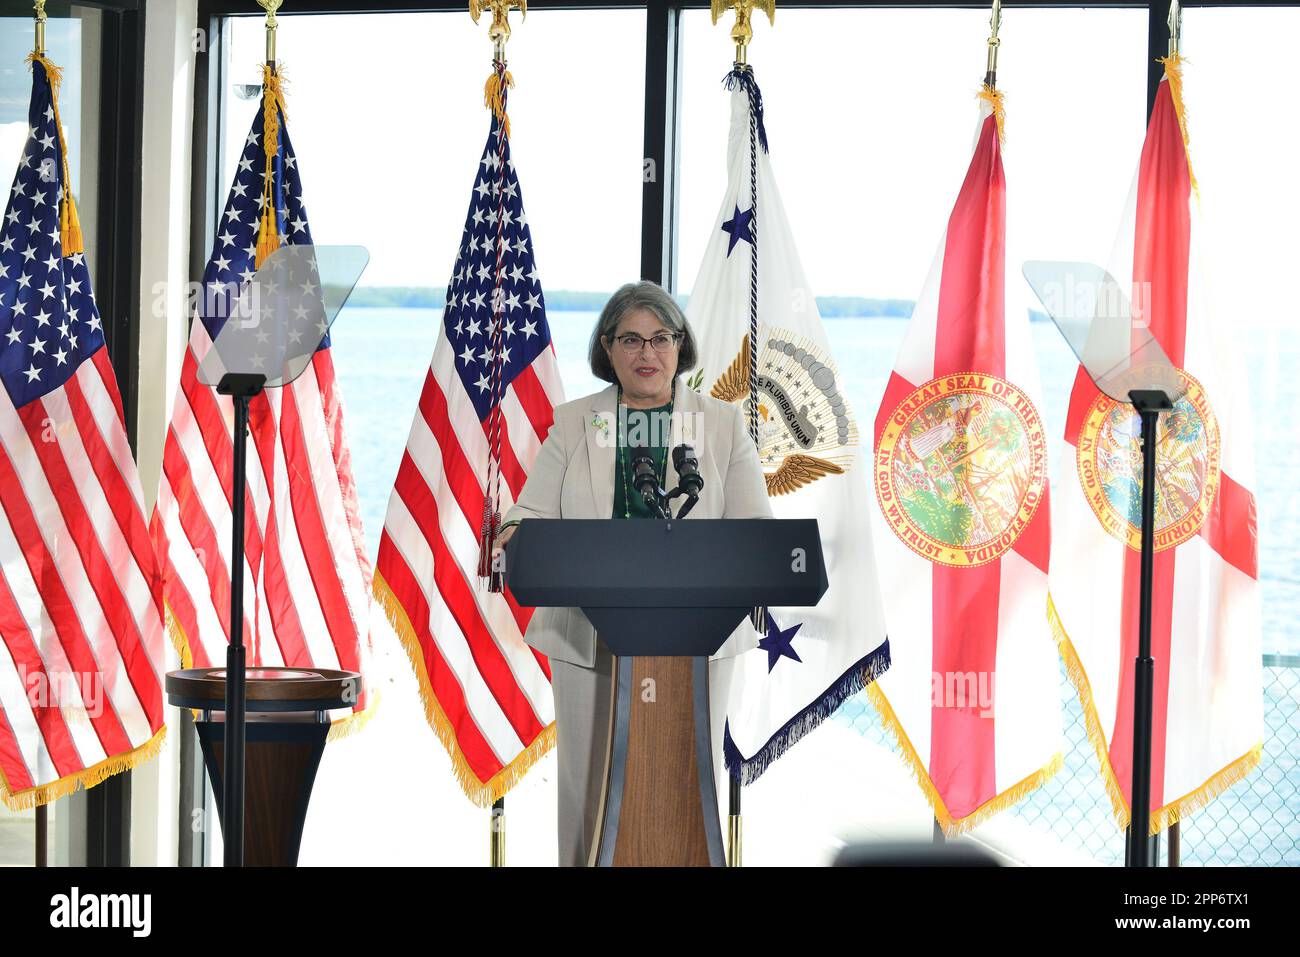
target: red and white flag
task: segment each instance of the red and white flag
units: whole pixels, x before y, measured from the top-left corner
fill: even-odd
[[[327,336],[299,377],[281,388],[268,388],[251,400],[245,513],[244,634],[249,666],[319,667],[362,672],[364,691],[353,708],[336,716],[334,735],[356,727],[374,701],[365,684],[364,662],[369,655],[370,566],[366,557],[339,392]],[[193,322],[164,450],[163,473],[151,528],[165,573],[169,624],[186,668],[225,664],[230,622],[233,401],[199,380],[198,366],[260,262],[281,244],[311,244],[297,162],[286,130],[279,76],[264,67],[264,98],[246,141],[203,279],[203,295]]]
[[[1132,300],[1188,388],[1172,412],[1162,414],[1158,434],[1152,654],[1155,663],[1150,830],[1155,833],[1204,804],[1256,766],[1263,738],[1262,672],[1251,412],[1237,344],[1241,331],[1212,309],[1203,280],[1209,271],[1198,249],[1197,191],[1188,154],[1179,59],[1168,59],[1149,123],[1129,215],[1132,258],[1111,270],[1122,287],[1131,278]],[[1067,668],[1076,685],[1118,820],[1128,822],[1132,772],[1134,660],[1138,642],[1141,458],[1138,420],[1131,406],[1104,396],[1081,367],[1073,387],[1066,426],[1066,479],[1059,495],[1051,574],[1052,620]]]
[[[125,430],[121,400],[92,291],[68,177],[68,162],[56,101],[59,71],[42,57],[32,57],[34,80],[28,116],[29,130],[0,229],[0,539],[0,800],[15,810],[42,804],[132,766],[158,752],[165,732],[161,677],[165,656],[162,585],[145,522],[141,485]]]
[[[959,834],[1014,802],[1049,778],[1060,765],[1059,667],[1045,615],[1050,535],[1046,437],[1038,409],[1039,385],[1027,314],[1006,316],[1005,183],[1001,152],[1001,95],[986,88],[975,152],[927,283],[916,305],[875,422],[874,484],[878,503],[876,545],[894,666],[867,690],[946,832]]]
[[[480,543],[486,498],[503,515],[518,496],[563,395],[521,193],[510,150],[504,98],[510,75],[498,70],[489,81],[489,96],[496,102],[487,143],[479,167],[432,360],[390,500],[377,560],[375,591],[405,647],[416,673],[428,720],[449,753],[456,778],[472,801],[485,807],[505,794],[555,742],[549,662],[522,640],[533,610],[519,606],[509,591],[493,592],[479,586]]]

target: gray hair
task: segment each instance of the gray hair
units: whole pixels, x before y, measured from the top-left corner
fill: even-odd
[[[592,335],[589,347],[589,364],[593,375],[606,382],[615,383],[617,379],[603,344],[610,342],[623,318],[631,312],[641,309],[651,311],[664,327],[682,335],[678,356],[677,374],[688,372],[695,367],[697,360],[697,349],[694,335],[683,311],[670,294],[657,284],[649,281],[626,283],[612,295],[602,310]]]

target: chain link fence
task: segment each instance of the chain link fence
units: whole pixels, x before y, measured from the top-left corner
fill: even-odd
[[[1265,736],[1260,766],[1204,808],[1181,821],[1181,865],[1300,866],[1300,655],[1264,655]],[[1061,770],[1045,785],[1009,810],[1052,841],[1087,854],[1100,865],[1119,866],[1124,859],[1124,835],[1116,824],[1077,696],[1062,668],[1061,687],[1064,727],[1064,762]],[[836,717],[881,746],[896,750],[864,694],[848,699]],[[1167,863],[1167,841],[1161,840],[1161,864]]]

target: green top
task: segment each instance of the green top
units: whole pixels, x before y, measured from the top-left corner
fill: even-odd
[[[613,518],[648,518],[655,517],[634,487],[629,448],[642,447],[650,451],[661,485],[666,481],[667,450],[670,439],[669,431],[672,402],[650,409],[631,409],[619,406],[619,429],[614,470],[614,489]]]

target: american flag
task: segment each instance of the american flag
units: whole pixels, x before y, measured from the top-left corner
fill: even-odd
[[[70,233],[61,231],[61,207],[72,207],[56,99],[58,70],[36,58],[27,136],[0,229],[0,486],[0,646],[7,652],[0,655],[0,797],[13,809],[41,804],[131,766],[158,750],[165,730],[160,671],[164,658],[162,583],[145,523],[141,485],[124,426],[122,406],[84,256]]]
[[[448,287],[442,324],[389,505],[377,560],[376,591],[406,648],[418,678],[427,717],[452,757],[455,774],[470,799],[485,806],[503,795],[553,743],[553,711],[548,660],[522,641],[533,609],[520,607],[508,591],[497,593],[476,586],[485,495],[494,495],[502,515],[519,493],[563,396],[519,185],[509,148],[509,130],[503,104],[494,117],[474,186],[460,248]]]
[[[361,671],[369,649],[370,567],[366,557],[335,371],[327,337],[301,375],[288,386],[266,390],[251,401],[246,507],[244,636],[250,666],[317,667]],[[187,667],[222,665],[229,637],[233,406],[231,400],[198,380],[198,367],[244,286],[256,272],[263,209],[273,202],[277,236],[290,244],[311,244],[297,162],[286,128],[278,77],[266,70],[262,102],[244,146],[206,269],[165,447],[161,484],[151,529],[164,570],[169,621]],[[364,691],[347,722],[363,715],[370,701]],[[271,141],[270,181],[267,190],[267,139]]]

